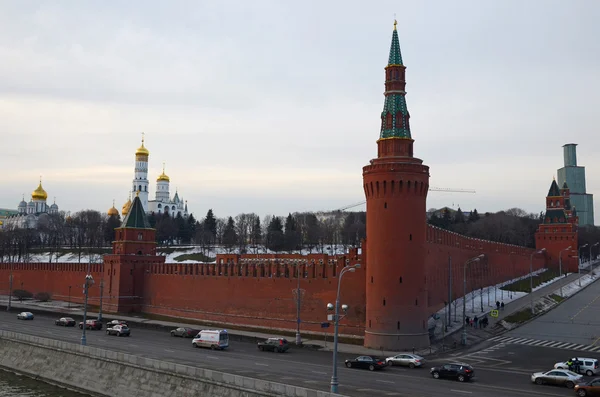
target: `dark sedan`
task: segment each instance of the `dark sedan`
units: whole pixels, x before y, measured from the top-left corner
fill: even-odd
[[[345,360],[346,367],[351,368],[355,368],[368,369],[371,371],[383,369],[387,366],[386,362],[382,359],[377,357],[367,356],[360,356],[356,358],[349,360]]]
[[[71,318],[67,317],[63,317],[55,321],[55,325],[59,326],[70,327],[74,327],[76,324],[75,320]]]
[[[433,378],[438,379],[442,378],[449,379],[454,379],[463,382],[471,380],[474,376],[474,370],[470,365],[462,363],[449,363],[437,367],[431,368],[430,372]]]
[[[181,327],[174,330],[170,331],[171,336],[175,337],[192,338],[196,336],[200,331],[195,329],[183,327]]]

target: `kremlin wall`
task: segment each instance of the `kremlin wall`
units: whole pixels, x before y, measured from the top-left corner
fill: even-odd
[[[215,263],[165,263],[165,257],[156,255],[155,230],[150,228],[141,194],[146,189],[138,189],[113,243],[113,253],[105,256],[103,264],[43,263],[0,263],[0,279],[5,280],[12,274],[15,288],[23,283],[23,288],[31,292],[50,292],[54,300],[83,301],[82,286],[88,267],[97,284],[90,288],[89,303],[97,307],[102,299],[103,312],[122,313],[136,312],[201,320],[233,328],[240,326],[292,331],[296,329],[296,299],[294,293],[299,283],[301,290],[301,331],[332,334],[334,327],[320,328],[327,320],[326,304],[335,302],[339,274],[345,266],[361,265],[356,271],[344,275],[339,303],[349,305],[348,315],[340,322],[340,334],[362,339],[367,347],[396,350],[424,347],[430,345],[427,322],[431,315],[444,307],[450,292],[452,301],[463,296],[463,273],[468,260],[483,254],[484,258],[469,265],[465,273],[468,292],[526,275],[529,271],[557,265],[561,252],[564,271],[577,272],[577,218],[575,209],[569,205],[569,190],[566,184],[560,189],[553,180],[546,202],[547,215],[536,236],[536,249],[548,248],[543,254],[532,249],[470,238],[428,225],[426,219],[426,197],[429,186],[429,167],[413,155],[413,143],[405,97],[405,67],[402,60],[397,32],[394,26],[388,65],[385,69],[385,101],[376,158],[363,168],[363,187],[367,201],[367,239],[344,255],[311,254],[307,255],[217,255]]]

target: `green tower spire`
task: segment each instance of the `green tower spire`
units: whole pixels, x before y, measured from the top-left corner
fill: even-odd
[[[388,66],[397,65],[403,65],[403,63],[400,49],[399,40],[396,27],[397,25],[397,21],[394,21],[394,27],[391,46],[389,56]]]
[[[380,139],[390,139],[394,138],[403,139],[412,139],[411,134],[409,120],[410,116],[407,107],[405,97],[405,67],[403,64],[396,26],[398,22],[394,21],[394,27],[388,62],[386,69],[385,96],[384,108],[381,117],[382,121],[380,135]]]

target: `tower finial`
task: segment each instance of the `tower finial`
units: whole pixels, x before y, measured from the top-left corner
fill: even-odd
[[[394,31],[398,30],[397,29],[397,23],[396,16],[394,13],[394,25],[393,23],[394,27]]]
[[[140,197],[139,196],[140,191],[138,191],[140,190],[136,191],[136,197]]]
[[[115,205],[115,199],[113,199],[113,208]]]
[[[163,175],[165,172],[165,163],[163,160]]]

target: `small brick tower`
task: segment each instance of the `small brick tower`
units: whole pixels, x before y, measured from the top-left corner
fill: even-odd
[[[546,210],[543,221],[539,226],[535,236],[536,242],[536,249],[546,248],[549,265],[558,269],[559,265],[559,254],[562,258],[562,272],[578,272],[578,219],[575,208],[571,207],[570,198],[570,191],[566,181],[563,185],[562,189],[559,189],[557,182],[553,180],[546,199]]]
[[[363,185],[367,201],[366,278],[366,317],[365,346],[378,349],[397,350],[429,346],[429,341],[427,325],[428,315],[425,262],[426,218],[426,199],[429,187],[429,167],[422,164],[422,160],[413,157],[413,140],[411,136],[408,112],[405,97],[405,67],[402,60],[395,21],[388,64],[385,70],[385,100],[381,120],[380,136],[378,142],[378,156],[363,168]]]
[[[139,197],[138,191],[130,209],[123,221],[121,227],[116,229],[116,239],[113,243],[113,252],[109,255],[105,255],[104,260],[105,277],[107,278],[105,285],[109,297],[107,311],[124,313],[129,312],[137,312],[141,310],[144,287],[145,271],[152,264],[164,264],[165,257],[156,255],[155,229],[151,228]]]

